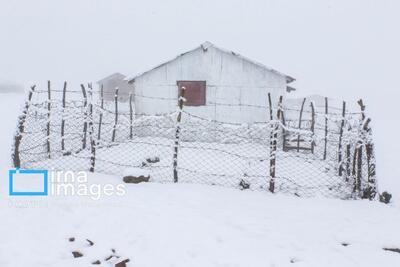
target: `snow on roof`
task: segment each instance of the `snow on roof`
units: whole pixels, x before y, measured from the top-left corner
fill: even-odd
[[[97,84],[100,84],[106,81],[114,79],[121,80],[125,78],[126,76],[120,73],[116,72],[117,73],[114,73],[98,81],[97,80]]]
[[[192,52],[200,48],[204,51],[208,51],[208,48],[213,47],[225,53],[231,54],[239,58],[258,66],[265,69],[269,71],[277,74],[286,78],[287,83],[291,83],[296,79],[292,77],[278,71],[274,69],[268,67],[260,63],[245,57],[235,52],[222,48],[216,46],[210,42],[207,41],[202,44],[194,49],[190,50],[179,55],[174,58],[156,66],[153,68],[144,72],[138,74],[132,77],[126,79],[129,83],[133,82],[136,78],[145,74],[153,70],[163,66],[179,58],[184,55]]]

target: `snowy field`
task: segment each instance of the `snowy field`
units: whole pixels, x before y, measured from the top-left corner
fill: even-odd
[[[398,203],[384,205],[378,202],[362,201],[346,201],[322,198],[300,198],[254,191],[243,191],[215,186],[192,184],[167,184],[151,183],[126,186],[126,194],[122,196],[105,196],[98,201],[87,197],[8,197],[8,172],[10,161],[10,146],[22,95],[9,95],[0,99],[0,106],[3,110],[1,121],[3,127],[0,142],[1,154],[0,158],[2,177],[0,184],[0,212],[2,219],[0,225],[0,267],[28,266],[33,267],[53,267],[90,266],[93,261],[100,260],[103,266],[113,266],[104,259],[114,253],[130,260],[127,266],[322,266],[400,266],[400,253],[382,250],[384,248],[400,248],[400,212]],[[120,184],[121,176],[93,174],[89,176],[89,183],[110,184]],[[79,250],[84,256],[75,260],[70,252]],[[94,245],[90,246],[86,239],[93,241]],[[71,237],[75,238],[75,242],[68,242]]]

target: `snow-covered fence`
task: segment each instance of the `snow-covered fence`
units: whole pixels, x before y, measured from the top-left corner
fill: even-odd
[[[118,90],[114,102],[104,102],[102,92],[93,91],[91,84],[81,86],[80,90],[68,90],[66,82],[59,91],[49,81],[47,91],[32,87],[18,123],[13,150],[13,162],[16,167],[64,170],[85,170],[120,175],[128,168],[149,173],[151,182],[187,182],[236,187],[241,189],[266,190],[273,192],[284,192],[301,196],[320,195],[343,198],[374,198],[377,192],[374,150],[370,120],[366,115],[364,102],[359,101],[360,111],[351,111],[343,101],[337,108],[324,97],[323,105],[319,105],[308,98],[304,98],[297,106],[281,97],[275,104],[269,96],[265,106],[251,106],[266,113],[266,121],[248,124],[216,121],[190,113],[184,104],[184,97],[176,98],[179,107],[176,112],[154,116],[135,115],[133,103],[134,98],[147,96],[132,94],[128,103],[118,103]]]

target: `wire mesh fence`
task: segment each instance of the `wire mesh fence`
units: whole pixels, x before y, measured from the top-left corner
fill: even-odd
[[[292,105],[281,97],[279,103],[272,103],[271,97],[265,101],[269,105],[252,107],[264,110],[268,118],[265,122],[241,123],[216,121],[187,111],[184,105],[184,94],[176,98],[177,104],[176,112],[154,116],[135,114],[134,99],[145,96],[131,95],[126,103],[119,102],[117,89],[114,102],[104,101],[102,91],[94,91],[91,86],[81,86],[80,90],[67,90],[66,82],[62,90],[53,90],[49,81],[47,90],[37,90],[32,86],[18,124],[12,156],[15,167],[60,170],[82,170],[121,175],[128,167],[132,172],[147,173],[154,182],[180,182],[227,186],[245,189],[287,193],[299,196],[314,196],[318,195],[341,198],[375,198],[376,193],[375,162],[370,119],[366,117],[364,104],[359,100],[360,112],[352,112],[346,108],[346,102],[340,107],[330,106],[326,97],[322,106],[306,98],[302,100],[299,106]]]

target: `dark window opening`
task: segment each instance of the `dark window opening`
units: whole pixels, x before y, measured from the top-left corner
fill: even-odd
[[[206,81],[178,81],[177,83],[179,90],[179,94],[182,87],[186,88],[184,96],[186,100],[186,102],[184,102],[184,105],[189,106],[201,106],[206,105]]]

